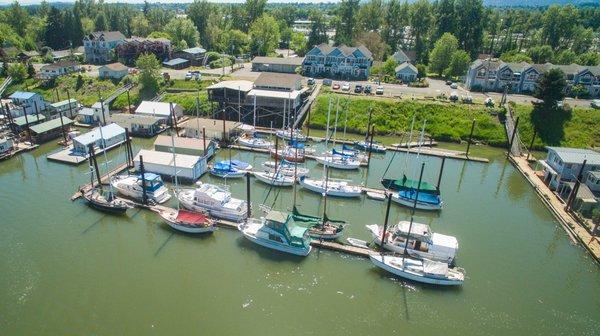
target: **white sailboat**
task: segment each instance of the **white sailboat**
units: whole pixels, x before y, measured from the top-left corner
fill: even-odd
[[[266,172],[274,172],[276,169],[280,173],[287,176],[292,176],[297,175],[298,177],[303,176],[307,176],[310,171],[308,168],[302,167],[297,167],[295,168],[293,164],[284,160],[278,164],[274,161],[267,161],[262,164]]]
[[[292,176],[284,175],[278,171],[276,172],[254,172],[253,174],[258,180],[262,182],[273,186],[286,187],[292,186],[295,182],[295,178]]]
[[[418,282],[436,285],[455,286],[460,285],[464,282],[465,276],[464,270],[460,268],[450,268],[447,263],[434,261],[426,259],[421,260],[417,259],[400,257],[381,254],[371,254],[370,259],[374,265],[400,277]]]
[[[247,203],[243,200],[232,198],[230,192],[224,188],[211,184],[198,182],[199,186],[195,189],[188,189],[182,190],[177,193],[177,197],[183,207],[189,210],[199,212],[207,211],[210,216],[238,222],[240,222],[247,218]]]
[[[338,155],[326,155],[320,156],[315,158],[317,162],[325,166],[337,169],[346,170],[352,170],[360,168],[361,163],[356,159],[350,156]]]

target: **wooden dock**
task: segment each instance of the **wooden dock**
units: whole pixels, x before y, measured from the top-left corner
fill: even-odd
[[[47,160],[74,165],[78,165],[88,160],[89,156],[88,154],[82,155],[73,154],[73,144],[67,147],[54,153],[50,154],[46,156]],[[125,142],[124,140],[106,148],[106,152],[110,150],[117,147]],[[100,150],[97,151],[100,152]]]
[[[88,183],[84,185],[79,187],[77,192],[71,196],[70,200],[73,201],[83,196],[83,194],[89,191],[93,188],[99,185],[95,179],[93,183]],[[128,168],[127,164],[124,163],[116,167],[106,174],[102,175],[100,179],[103,185],[108,185],[109,181],[108,182],[109,175],[113,176]]]
[[[22,142],[19,143],[15,143],[13,146],[13,150],[12,150],[7,154],[0,156],[0,161],[5,160],[7,160],[13,157],[22,152],[34,150],[40,146],[36,144],[29,144]]]

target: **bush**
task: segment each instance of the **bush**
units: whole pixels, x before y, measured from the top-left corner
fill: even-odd
[[[428,82],[425,78],[421,78],[408,84],[409,87],[424,88],[429,87],[429,83]]]
[[[213,61],[209,63],[210,68],[220,68],[230,66],[234,63],[228,58],[220,58],[218,59]]]

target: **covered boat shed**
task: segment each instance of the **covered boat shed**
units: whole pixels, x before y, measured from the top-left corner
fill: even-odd
[[[151,150],[141,149],[135,157],[134,160],[134,165],[139,172],[140,156],[143,156],[144,167],[146,172],[150,172],[164,176],[172,177],[177,170],[178,179],[194,181],[201,177],[207,170],[207,161],[206,157],[182,154],[176,154]]]
[[[59,137],[64,133],[64,134],[68,133],[73,120],[66,117],[61,117],[45,122],[32,126],[30,128],[33,140],[38,144],[40,144]]]
[[[102,140],[100,128],[95,128],[89,132],[74,138],[73,141],[73,150],[74,154],[83,155],[87,155],[88,151],[88,147],[91,143],[94,147],[103,148],[109,148],[124,142],[126,140],[125,129],[114,123],[102,127],[102,133],[104,140]]]
[[[32,115],[28,114],[29,115],[24,115],[20,117],[14,118],[12,123],[10,125],[11,130],[15,133],[19,133],[27,129],[27,123],[29,127],[41,123],[46,119],[44,115],[36,114]]]
[[[180,154],[200,156],[206,156],[211,157],[215,151],[215,143],[209,138],[206,139],[206,145],[202,138],[178,137],[171,138],[170,136],[162,135],[158,135],[154,143],[154,149],[158,151],[171,153],[172,149],[174,148],[175,153]],[[206,151],[203,149],[206,148]]]
[[[170,68],[175,69],[182,69],[186,68],[190,66],[190,61],[182,58],[177,58],[167,61],[163,62],[163,65]]]

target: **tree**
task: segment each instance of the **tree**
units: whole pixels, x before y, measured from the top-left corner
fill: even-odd
[[[320,12],[313,9],[310,13],[309,18],[311,21],[311,29],[308,37],[307,46],[311,48],[317,45],[328,42],[328,37],[326,33],[327,32],[327,28],[323,14]]]
[[[140,94],[141,98],[150,98],[155,96],[158,91],[159,87],[158,79],[159,77],[160,64],[157,58],[152,54],[142,54],[136,61],[136,66],[139,70],[139,84],[141,85]]]
[[[500,55],[500,59],[505,62],[514,63],[525,62],[529,63],[533,63],[532,59],[527,54],[518,52],[515,50],[511,50]]]
[[[445,33],[451,33],[455,31],[456,25],[455,1],[453,0],[440,0],[437,4],[435,8],[435,32],[433,36],[433,40],[437,40]]]
[[[531,58],[534,63],[540,64],[548,62],[553,58],[554,54],[554,53],[551,46],[547,45],[541,45],[543,46],[539,46],[533,47],[528,50],[528,54]]]
[[[456,50],[452,55],[448,67],[444,71],[444,75],[450,77],[455,77],[465,75],[470,65],[471,61],[470,57],[468,53],[462,50]]]
[[[589,92],[586,88],[586,87],[580,84],[576,84],[578,85],[574,85],[571,89],[571,94],[576,98],[582,98],[588,95],[590,93]]]
[[[410,19],[410,23],[414,40],[414,46],[416,54],[416,61],[422,63],[427,63],[427,40],[432,18],[431,14],[430,3],[426,0],[419,0],[411,6]]]
[[[267,0],[246,0],[244,7],[246,15],[246,29],[250,29],[254,22],[263,16]]]
[[[266,56],[274,52],[279,43],[280,39],[279,25],[273,17],[267,14],[265,14],[252,23],[249,32],[251,43],[251,53],[254,55]]]
[[[355,45],[363,45],[372,52],[374,60],[383,60],[389,53],[390,47],[384,42],[379,33],[375,32],[362,32],[354,42]]]
[[[600,54],[596,52],[592,52],[590,51],[579,55],[577,63],[581,65],[590,66],[595,66],[600,64]]]
[[[291,37],[290,44],[290,48],[296,52],[299,56],[303,56],[306,52],[306,40],[304,34],[297,32],[293,32]]]
[[[396,68],[398,64],[396,60],[392,57],[388,57],[386,61],[382,64],[381,68],[381,72],[383,75],[394,76],[395,76],[395,68]]]
[[[199,43],[199,35],[198,31],[193,23],[190,19],[184,18],[173,18],[164,28],[164,30],[170,37],[173,42],[174,40],[177,48],[182,49],[183,47],[181,41],[185,41],[188,47],[196,47]]]
[[[539,99],[543,100],[545,107],[553,108],[557,106],[557,102],[563,100],[564,96],[564,90],[567,86],[564,73],[559,68],[553,68],[541,75],[538,80],[534,96]]]
[[[359,8],[359,0],[342,0],[339,5],[337,9],[337,15],[335,24],[336,30],[336,34],[334,39],[336,44],[350,44],[353,40],[355,36],[355,29],[357,25],[357,20]]]
[[[46,27],[45,38],[46,45],[54,49],[59,49],[65,46],[65,42],[64,38],[65,34],[65,28],[62,23],[63,21],[61,12],[55,7],[51,7],[50,11],[48,15],[47,23]]]
[[[404,28],[408,23],[408,10],[396,0],[390,0],[384,13],[385,15],[384,22],[381,35],[387,45],[391,47],[391,52],[395,52],[403,41],[404,32]]]
[[[360,31],[369,32],[375,32],[379,30],[383,23],[384,15],[384,6],[382,0],[371,0],[367,2],[360,7],[358,13],[358,27]]]
[[[31,78],[35,77],[36,72],[34,67],[32,63],[30,62],[28,62],[27,67],[27,74],[29,78]]]
[[[476,58],[483,39],[483,30],[485,22],[484,17],[483,0],[455,0],[455,11],[457,15],[455,35],[459,42],[461,48],[469,53],[472,58]]]
[[[235,55],[239,55],[247,53],[248,51],[250,40],[249,36],[243,32],[239,30],[234,29],[222,35],[227,38],[223,43],[224,46],[229,46],[229,50]]]
[[[594,32],[592,28],[587,28],[587,29],[580,25],[579,25],[574,28],[572,43],[570,50],[577,54],[583,53],[589,50],[593,43],[595,36]]]
[[[436,41],[433,49],[430,54],[429,59],[429,68],[431,71],[442,75],[444,70],[447,68],[450,63],[452,55],[458,50],[458,40],[450,33],[444,33],[438,41]]]
[[[106,31],[108,30],[108,26],[106,17],[104,13],[105,12],[100,12],[96,17],[94,23],[94,27],[95,31]]]
[[[20,6],[18,1],[14,1],[7,11],[5,17],[7,22],[14,30],[19,36],[24,36],[25,34],[29,18],[27,11]]]
[[[12,78],[15,83],[21,83],[27,76],[27,70],[25,66],[21,63],[13,63],[8,66],[7,73]]]
[[[417,64],[416,67],[418,72],[417,77],[419,78],[423,78],[427,77],[428,73],[428,69],[426,65],[422,64]]]
[[[201,44],[206,48],[213,48],[216,40],[213,36],[214,30],[218,30],[218,22],[220,19],[220,10],[218,6],[205,0],[195,0],[186,10],[188,17],[195,25],[199,33]]]
[[[542,29],[542,40],[549,45],[553,50],[557,50],[565,41],[570,41],[573,35],[574,29],[577,24],[577,9],[571,5],[564,6],[552,5],[544,12],[542,20],[543,24]]]
[[[131,23],[132,35],[143,37],[145,37],[151,32],[150,29],[150,25],[148,21],[145,17],[144,15],[138,15],[133,18]]]
[[[577,61],[577,56],[574,51],[567,49],[562,51],[557,54],[556,55],[553,60],[553,63],[562,65],[566,65],[574,63]]]

